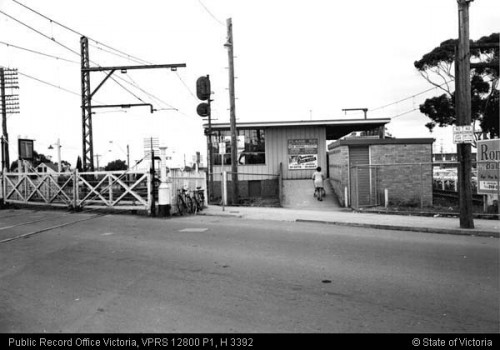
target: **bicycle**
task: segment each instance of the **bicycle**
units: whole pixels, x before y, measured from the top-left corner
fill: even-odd
[[[315,197],[319,200],[317,201],[322,201],[324,196],[325,196],[325,191],[323,187],[317,187],[315,188],[314,197]]]
[[[197,211],[202,211],[204,206],[205,199],[204,194],[204,190],[200,187],[202,186],[198,186],[196,190],[193,191],[193,197],[194,203],[197,209]]]
[[[188,190],[184,188],[180,189],[177,189],[177,203],[176,203],[178,211],[178,214],[182,216],[185,213],[193,213],[194,211],[193,207],[194,207],[192,198],[188,195]]]

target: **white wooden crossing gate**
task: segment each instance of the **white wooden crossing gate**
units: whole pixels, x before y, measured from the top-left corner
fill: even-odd
[[[38,173],[34,172],[18,173],[3,173],[2,178],[3,199],[7,203],[15,203],[27,205],[39,205],[75,208],[102,208],[128,210],[149,210],[151,201],[151,175],[147,172],[141,171],[111,172],[89,172],[81,173],[77,171],[62,173]]]

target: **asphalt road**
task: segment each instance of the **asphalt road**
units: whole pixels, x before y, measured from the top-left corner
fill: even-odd
[[[410,232],[376,230],[320,224],[249,220],[205,216],[159,219],[120,215],[68,214],[60,212],[0,211],[0,332],[235,332],[499,332],[499,240],[495,238],[444,235]]]

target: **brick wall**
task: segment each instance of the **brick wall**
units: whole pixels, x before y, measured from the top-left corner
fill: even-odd
[[[383,199],[384,193],[384,188],[389,190],[389,204],[409,204],[429,206],[432,205],[432,165],[429,164],[432,160],[431,144],[387,144],[383,145],[370,145],[370,156],[372,188],[379,197]],[[403,163],[428,163],[421,165],[406,165]],[[380,164],[384,165],[379,167],[372,166]],[[382,204],[385,202],[378,200]]]

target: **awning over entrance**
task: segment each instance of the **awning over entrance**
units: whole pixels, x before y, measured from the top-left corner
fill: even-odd
[[[237,122],[236,126],[238,129],[255,128],[272,128],[291,127],[324,126],[326,129],[326,140],[336,140],[355,131],[366,131],[375,129],[384,126],[390,122],[390,118],[381,118],[379,119],[343,119],[331,120],[287,121],[257,122]],[[226,130],[230,129],[230,123],[212,123],[212,129],[219,130]],[[209,127],[207,123],[202,126],[206,129]]]

